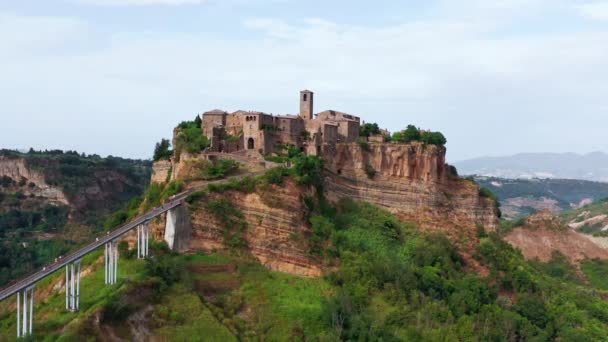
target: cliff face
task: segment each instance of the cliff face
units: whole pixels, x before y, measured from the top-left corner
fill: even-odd
[[[169,177],[172,170],[172,165],[171,161],[165,160],[160,160],[162,161],[157,161],[153,163],[152,168],[151,183],[162,183],[166,182]]]
[[[7,155],[0,155],[0,177],[9,177],[14,183],[5,191],[12,192],[20,192],[29,197],[30,195],[48,203],[66,205],[80,213],[87,214],[88,211],[100,209],[109,212],[143,191],[149,175],[142,171],[139,176],[138,162],[120,161],[125,164],[132,163],[133,169],[129,170],[123,165],[115,165],[107,161],[100,161],[72,155],[59,155],[65,159],[52,155],[35,157]]]
[[[189,248],[207,250],[224,248],[224,236],[226,228],[213,213],[208,210],[206,204],[219,198],[226,198],[242,213],[246,226],[244,237],[247,243],[249,251],[263,264],[271,269],[288,273],[306,276],[320,276],[321,268],[308,254],[309,249],[307,236],[310,230],[305,219],[306,209],[300,197],[306,194],[306,190],[289,181],[283,186],[273,186],[248,194],[231,191],[221,194],[212,194],[207,198],[192,205],[190,210],[192,219],[192,239]]]
[[[459,239],[465,235],[469,241],[475,240],[475,232],[478,225],[484,226],[487,230],[495,230],[498,224],[497,211],[492,200],[479,196],[479,187],[471,182],[448,174],[449,167],[445,162],[445,148],[420,143],[398,144],[371,143],[367,147],[355,144],[338,144],[335,150],[323,152],[331,157],[325,159],[326,174],[325,181],[326,195],[332,200],[347,197],[357,200],[369,202],[384,208],[397,215],[402,220],[415,222],[423,229],[444,231],[452,237]]]
[[[604,260],[608,259],[608,246],[603,246],[600,239],[594,239],[593,237],[577,232],[562,224],[559,219],[548,210],[534,214],[527,218],[523,227],[516,228],[505,236],[505,240],[515,247],[521,250],[526,259],[533,259],[537,258],[541,261],[546,262],[551,261],[554,251],[558,251],[569,259],[572,264],[579,266],[580,261],[587,259],[600,259]]]
[[[0,156],[0,177],[4,176],[9,177],[15,182],[19,182],[23,179],[25,179],[27,185],[19,187],[21,191],[26,195],[34,194],[34,196],[41,197],[52,203],[68,205],[69,203],[67,197],[61,189],[47,184],[44,174],[38,170],[34,170],[29,167],[24,159],[20,158],[11,158]]]

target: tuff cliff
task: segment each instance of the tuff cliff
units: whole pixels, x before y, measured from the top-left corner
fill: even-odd
[[[335,149],[323,151],[325,169],[323,179],[324,194],[332,202],[345,197],[374,204],[393,212],[403,221],[414,222],[423,230],[441,230],[463,246],[470,246],[477,241],[477,227],[482,226],[490,231],[495,230],[498,224],[498,211],[493,200],[481,195],[479,187],[471,181],[457,177],[445,162],[445,148],[416,142],[409,144],[372,143],[366,144],[338,144]],[[307,209],[302,198],[314,195],[314,190],[297,185],[291,180],[282,186],[257,187],[255,191],[247,193],[229,190],[222,193],[210,193],[202,200],[195,202],[189,209],[192,225],[192,234],[188,249],[209,250],[226,247],[226,233],[230,228],[206,207],[212,200],[227,199],[232,207],[242,213],[246,226],[243,237],[251,254],[271,269],[307,276],[321,275],[321,265],[310,256],[307,237],[310,233],[310,225],[307,219]],[[193,156],[172,163],[173,174],[171,178],[186,182],[185,188],[192,188],[194,183],[200,186],[200,181],[191,180],[192,170],[185,172],[198,160],[204,160],[210,156],[201,155],[197,157]],[[153,229],[158,237],[163,236],[163,227],[159,225]],[[155,169],[165,170],[169,167],[165,163],[155,165]],[[248,165],[243,163],[243,169],[250,169],[252,164],[259,166],[255,160]]]
[[[10,186],[3,186],[10,192],[19,192],[29,197],[34,197],[48,203],[69,206],[78,213],[87,215],[87,211],[102,209],[105,214],[117,209],[117,202],[123,203],[142,192],[150,176],[150,166],[148,162],[109,157],[104,159],[98,156],[85,156],[72,152],[53,151],[44,153],[40,152],[28,154],[2,150],[0,154],[0,177],[10,180]]]
[[[27,196],[31,195],[43,198],[51,203],[67,205],[69,204],[67,197],[59,187],[50,185],[47,182],[44,174],[41,170],[37,170],[29,167],[25,159],[21,158],[17,158],[0,155],[0,177],[7,177],[14,181],[13,186],[15,190],[19,190]]]
[[[498,211],[493,200],[481,195],[479,187],[471,181],[457,177],[445,160],[445,147],[413,142],[409,144],[365,143],[338,144],[334,150],[324,151],[325,155],[332,157],[325,158],[326,175],[324,180],[327,197],[334,200],[344,197],[369,202],[384,208],[397,215],[400,219],[417,223],[423,229],[444,231],[450,236],[456,239],[466,237],[469,242],[476,240],[476,227],[481,226],[488,230],[495,230],[498,224]]]
[[[208,250],[225,248],[229,238],[234,241],[236,232],[230,237],[226,237],[227,232],[244,223],[242,236],[250,253],[264,265],[274,270],[305,276],[319,276],[321,272],[320,265],[310,257],[307,235],[311,234],[306,217],[307,209],[302,200],[303,196],[312,196],[312,190],[296,185],[293,180],[286,180],[285,184],[281,186],[276,185],[258,186],[255,192],[245,193],[237,191],[228,191],[221,193],[212,193],[202,200],[193,203],[190,207],[192,223],[192,236],[190,244],[190,249],[201,249]],[[218,203],[222,201],[235,209],[234,213],[221,213],[224,217],[220,217],[209,207],[210,203]],[[231,215],[239,216],[228,222],[224,219]]]
[[[526,259],[539,259],[540,261],[547,262],[551,260],[556,250],[563,255],[575,266],[579,267],[581,261],[588,259],[595,259],[608,260],[608,246],[602,245],[601,238],[597,238],[577,232],[564,224],[548,210],[544,210],[528,217],[524,222],[523,226],[515,228],[504,237],[505,240],[515,247],[521,250]]]

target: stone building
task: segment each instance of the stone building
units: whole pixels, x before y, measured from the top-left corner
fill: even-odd
[[[359,137],[360,117],[333,110],[327,110],[314,115],[314,92],[304,89],[300,93],[300,110],[299,115],[273,115],[260,112],[246,111],[238,111],[231,113],[217,109],[203,113],[202,117],[203,133],[211,142],[209,152],[236,152],[242,150],[254,150],[264,155],[276,152],[278,147],[284,145],[292,145],[296,146],[309,155],[320,155],[326,146],[331,146],[341,142],[354,142]]]

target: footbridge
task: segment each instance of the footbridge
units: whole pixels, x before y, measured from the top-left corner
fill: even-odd
[[[17,300],[17,337],[24,337],[32,334],[33,328],[34,298],[34,292],[37,282],[60,270],[65,269],[66,310],[75,311],[79,310],[80,282],[80,267],[82,258],[100,248],[104,247],[105,275],[105,285],[116,284],[118,272],[118,242],[126,234],[133,230],[137,230],[137,258],[144,258],[148,257],[149,234],[148,223],[153,219],[167,212],[167,218],[165,232],[165,238],[172,249],[180,249],[175,234],[179,231],[177,227],[180,220],[186,220],[178,216],[187,214],[183,205],[187,196],[195,190],[191,190],[179,194],[173,197],[166,203],[151,210],[101,237],[97,237],[95,241],[84,247],[66,256],[59,257],[53,264],[46,266],[42,269],[11,284],[0,291],[0,302],[16,294]]]

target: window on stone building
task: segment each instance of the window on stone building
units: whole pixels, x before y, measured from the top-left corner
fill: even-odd
[[[303,94],[303,101],[307,101],[307,94]]]

